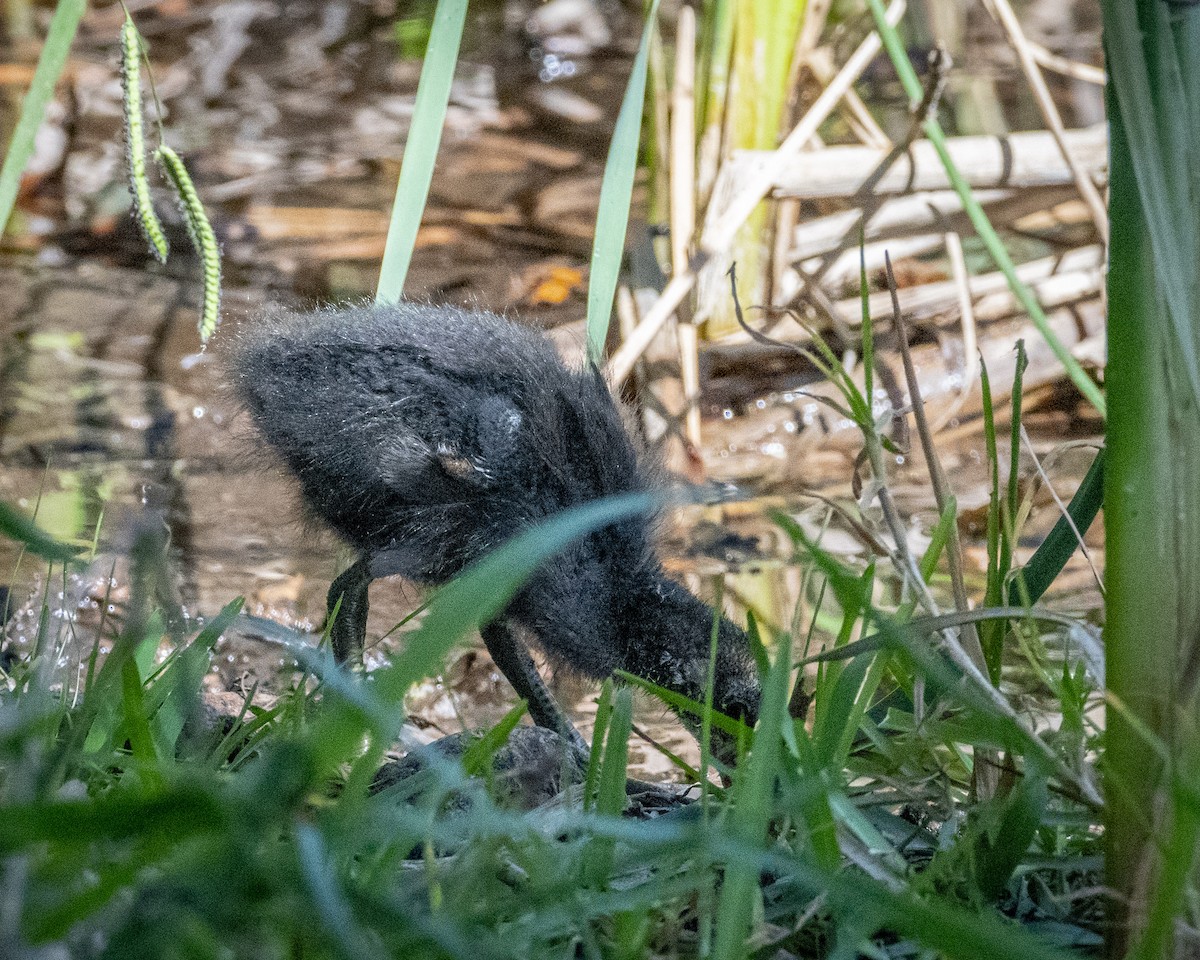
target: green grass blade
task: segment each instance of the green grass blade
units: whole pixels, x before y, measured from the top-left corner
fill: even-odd
[[[1145,213],[1145,222],[1156,265],[1156,272],[1177,348],[1177,360],[1185,369],[1194,404],[1200,408],[1200,369],[1192,320],[1194,316],[1196,264],[1200,238],[1194,219],[1193,179],[1172,160],[1188,156],[1187,137],[1196,135],[1188,128],[1183,76],[1196,76],[1195,51],[1189,51],[1183,65],[1177,61],[1169,18],[1175,17],[1167,3],[1104,3],[1105,7],[1105,46],[1113,92],[1120,108],[1120,121],[1124,125],[1135,185]],[[1191,21],[1195,33],[1196,11],[1180,9],[1175,26]],[[1147,56],[1144,42],[1157,54],[1152,62]]]
[[[988,564],[987,568],[984,604],[989,607],[998,606],[1001,602],[1005,573],[1001,558],[1001,506],[997,441],[992,395],[986,363],[980,357],[980,370],[985,440],[985,452],[990,474],[990,484],[986,539]],[[990,621],[980,626],[980,639],[992,680],[998,683],[1003,639],[1002,624]]]
[[[514,707],[510,709],[500,721],[466,749],[462,756],[462,767],[469,776],[489,776],[495,754],[507,741],[510,735],[527,711],[527,703],[521,699]]]
[[[467,9],[467,0],[438,0],[417,92],[412,121],[407,138],[376,294],[376,303],[391,304],[400,301],[428,193],[439,147]]]
[[[47,36],[29,90],[24,99],[19,118],[0,170],[0,234],[6,229],[18,195],[21,177],[33,152],[35,138],[66,62],[78,25],[86,9],[86,0],[59,0],[50,24]]]
[[[49,562],[66,562],[75,558],[80,552],[79,548],[60,542],[37,526],[35,522],[21,511],[0,500],[0,533],[14,541],[24,544],[29,551]]]
[[[628,759],[628,742],[632,726],[632,690],[622,685],[616,692],[606,738],[597,799],[597,812],[613,816],[619,815],[624,809],[626,804],[625,782]]]
[[[1000,567],[1005,578],[1011,568],[1013,552],[1018,531],[1014,528],[1019,504],[1019,464],[1021,440],[1023,376],[1028,363],[1023,340],[1017,340],[1017,359],[1011,396],[1010,461],[1005,503],[1001,515],[1001,554]]]
[[[777,772],[782,761],[783,725],[787,720],[788,687],[791,673],[791,645],[781,643],[765,682],[761,712],[749,758],[742,763],[736,774],[735,806],[731,813],[731,833],[736,839],[749,846],[759,847],[766,841]],[[713,955],[718,960],[735,960],[745,954],[745,939],[749,933],[759,895],[758,868],[752,863],[738,858],[728,863],[717,911],[716,934]]]
[[[152,692],[147,711],[152,718],[152,727],[159,752],[165,754],[174,751],[180,735],[200,693],[202,683],[210,662],[212,648],[239,613],[243,604],[242,598],[238,598],[228,604],[203,628],[196,638],[175,656],[164,671],[153,682]]]
[[[1085,535],[1095,519],[1103,503],[1103,496],[1105,451],[1101,449],[1066,509],[1072,521],[1060,516],[1052,529],[1019,573],[1025,592],[1023,597],[1020,583],[1014,581],[1009,587],[1008,600],[1009,606],[1022,606],[1027,595],[1029,604],[1034,604],[1041,598],[1078,547],[1078,541],[1071,522],[1081,535]]]
[[[918,565],[922,577],[926,583],[930,583],[941,557],[949,541],[953,526],[957,521],[957,499],[953,496],[949,496],[937,523],[930,532],[930,542]],[[915,610],[918,598],[914,596],[902,604],[896,611],[895,617],[896,623],[907,623]]]
[[[332,864],[321,833],[311,824],[301,823],[296,826],[295,839],[296,851],[301,873],[309,894],[309,902],[315,918],[323,929],[335,954],[345,960],[369,960],[386,956],[359,927],[348,902],[337,881],[337,871]]]
[[[598,366],[602,361],[623,254],[636,169],[651,36],[655,28],[659,0],[651,0],[638,50],[626,89],[610,147],[601,189],[590,271],[587,313],[588,358]]]
[[[612,711],[613,686],[611,679],[606,679],[602,685],[598,699],[596,715],[584,784],[583,807],[585,811],[594,810],[596,794],[598,788],[603,750],[603,741]]]
[[[628,742],[632,727],[632,689],[623,686],[616,689],[605,738],[605,747],[600,769],[595,809],[598,814],[619,818],[627,803],[626,785],[628,758]],[[586,886],[599,890],[606,887],[614,868],[615,843],[611,838],[595,837],[586,844],[588,849],[583,861],[582,877]],[[597,733],[593,740],[600,739]]]
[[[197,834],[230,829],[226,811],[209,792],[189,787],[149,792],[120,789],[87,801],[54,801],[5,807],[3,815],[5,829],[0,834],[0,853],[14,853],[29,844],[47,842],[74,848],[85,848],[99,841],[168,836],[181,840]]]
[[[860,263],[860,287],[862,343],[862,357],[864,380],[864,394],[869,409],[873,412],[874,402],[874,348],[873,325],[870,309],[870,291],[865,262],[865,237],[864,226],[860,222],[859,241]]]

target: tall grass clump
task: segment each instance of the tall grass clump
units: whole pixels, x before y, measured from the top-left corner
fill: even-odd
[[[1162,2],[1105,0],[1103,8],[1111,139],[1111,231],[1107,387],[1109,403],[1105,507],[1107,553],[1106,652],[1109,694],[1106,742],[1107,872],[1115,903],[1109,955],[1154,958],[1182,956],[1195,950],[1196,855],[1200,832],[1196,787],[1200,779],[1200,670],[1200,594],[1193,586],[1200,572],[1200,252],[1200,63],[1195,54],[1200,37],[1200,7]]]

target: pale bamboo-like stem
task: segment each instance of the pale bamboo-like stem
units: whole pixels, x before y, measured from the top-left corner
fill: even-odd
[[[797,154],[788,165],[777,170],[771,188],[774,197],[841,198],[855,195],[869,183],[872,195],[909,194],[917,191],[954,189],[937,147],[926,138],[912,142],[904,156],[898,157],[881,179],[877,171],[890,152],[861,145],[836,145]],[[1055,186],[1074,183],[1070,167],[1063,160],[1060,147],[1048,130],[1033,130],[1004,135],[975,135],[946,138],[945,146],[952,162],[968,185],[977,190]],[[1092,176],[1103,176],[1107,165],[1108,147],[1106,126],[1099,125],[1067,131],[1064,139],[1072,156]],[[766,151],[742,151],[732,160],[730,175],[736,183],[756,175],[771,157]]]
[[[951,266],[953,279],[958,289],[958,298],[963,341],[964,365],[959,393],[955,399],[932,427],[930,432],[937,433],[957,414],[971,393],[979,370],[977,323],[969,285],[969,277],[960,236],[955,232],[948,232],[945,236],[945,247]]]
[[[696,283],[696,267],[689,271],[671,280],[654,303],[618,349],[614,352],[605,370],[611,383],[620,384],[626,379],[637,361],[667,321],[675,312]]]
[[[1027,39],[1028,47],[1036,62],[1046,70],[1099,86],[1106,85],[1106,76],[1102,68],[1071,60],[1054,53],[1038,43]]]
[[[847,90],[843,100],[843,107],[846,119],[856,136],[866,145],[883,150],[891,149],[892,142],[856,91],[852,87]],[[815,78],[822,84],[829,84],[836,77],[836,69],[830,51],[825,48],[811,51],[808,57],[808,64]]]
[[[767,155],[753,180],[731,199],[720,216],[702,235],[700,246],[702,251],[711,257],[721,255],[731,247],[740,228],[770,191],[778,176],[804,147],[881,49],[882,42],[877,33],[873,32],[863,40],[831,83],[825,88],[809,110],[778,148]],[[886,13],[886,21],[894,26],[905,12],[906,0],[893,0]]]
[[[871,33],[859,46],[830,86],[825,89],[798,125],[766,162],[761,177],[756,179],[745,193],[737,195],[711,231],[706,229],[707,239],[702,237],[699,252],[688,272],[674,277],[628,338],[610,359],[606,370],[613,384],[622,382],[663,325],[697,283],[697,271],[709,260],[724,253],[732,246],[738,230],[769,191],[776,177],[830,114],[843,94],[857,79],[883,46],[877,33]],[[904,13],[907,0],[894,0],[886,15],[887,21],[894,25]]]
[[[680,8],[677,26],[670,136],[670,208],[672,275],[677,278],[687,273],[689,266],[689,253],[695,228],[695,57],[696,27],[694,10],[686,5]],[[688,442],[698,450],[701,443],[701,434],[698,332],[690,317],[678,315],[677,333],[681,378],[685,403],[684,434]]]

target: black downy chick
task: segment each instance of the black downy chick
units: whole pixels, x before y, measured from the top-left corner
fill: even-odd
[[[297,476],[307,505],[359,551],[360,559],[335,581],[328,594],[330,608],[342,601],[331,635],[338,660],[360,666],[367,613],[367,587],[373,579],[398,574],[430,586],[444,583],[522,530],[549,516],[607,495],[643,491],[650,485],[612,396],[596,367],[569,371],[545,337],[493,314],[406,303],[267,317],[242,333],[231,364],[235,386],[263,434]],[[534,721],[583,743],[547,691],[520,637],[532,637],[551,657],[596,680],[626,671],[703,702],[714,611],[665,574],[652,549],[650,518],[639,517],[611,525],[573,544],[532,577],[499,619],[481,630],[490,655],[528,705]],[[718,632],[713,705],[730,716],[754,723],[761,694],[746,635],[723,617]]]

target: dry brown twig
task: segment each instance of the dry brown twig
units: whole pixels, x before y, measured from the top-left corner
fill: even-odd
[[[1045,122],[1073,176],[1081,196],[1091,212],[1097,232],[1105,246],[1108,241],[1108,227],[1107,208],[1098,188],[1067,148],[1065,138],[1066,130],[1030,45],[1008,0],[985,0],[985,5],[1006,32]]]
[[[886,262],[887,279],[893,306],[893,322],[903,362],[911,407],[939,513],[945,513],[954,499],[934,444],[913,362],[906,329],[900,307],[894,272],[889,258]],[[949,567],[955,606],[960,613],[967,611],[969,606],[963,574],[961,545],[956,524],[951,524],[947,545]],[[982,669],[986,663],[978,635],[973,626],[965,626],[960,641],[977,665]]]

